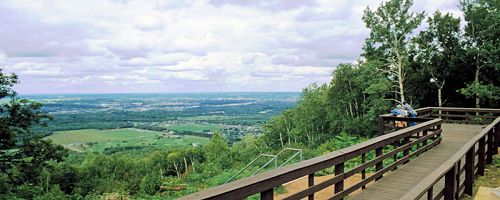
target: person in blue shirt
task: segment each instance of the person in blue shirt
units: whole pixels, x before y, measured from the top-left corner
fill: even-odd
[[[418,117],[417,116],[417,112],[405,101],[403,103],[403,108],[408,112],[408,116],[414,118]],[[415,121],[412,121],[408,123],[409,126],[413,126],[417,124]]]

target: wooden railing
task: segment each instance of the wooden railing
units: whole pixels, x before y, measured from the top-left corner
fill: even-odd
[[[428,199],[429,200],[441,199],[444,195],[444,200],[449,200],[458,199],[465,194],[472,196],[473,190],[474,175],[484,175],[485,164],[491,164],[493,155],[498,154],[497,149],[500,145],[500,117],[498,117],[477,135],[467,143],[448,160],[424,179],[404,196],[400,200],[419,199],[426,194]],[[436,185],[443,177],[444,179],[444,188],[439,191],[435,191]],[[498,113],[498,109],[494,111]]]
[[[431,107],[432,111],[430,116],[434,118],[439,118],[443,119],[445,123],[450,123],[471,124],[481,124],[486,125],[492,123],[496,118],[500,116],[500,109],[478,108],[466,108],[444,107]]]
[[[411,159],[421,154],[425,151],[440,143],[441,139],[441,125],[444,121],[440,119],[434,119],[411,127],[386,134],[355,145],[298,163],[225,184],[183,197],[180,199],[242,199],[252,195],[260,193],[260,198],[266,200],[274,198],[274,188],[291,181],[307,176],[308,178],[308,187],[303,190],[286,197],[285,199],[301,199],[306,197],[310,200],[314,198],[315,193],[328,187],[334,185],[334,189],[332,199],[341,199],[345,197],[356,190],[363,188],[370,182],[380,179],[386,173],[406,163]],[[332,167],[334,168],[335,176],[327,180],[320,183],[314,183],[314,173]],[[344,188],[344,180],[360,172],[363,178],[360,181],[349,187]],[[361,164],[349,169],[346,168],[346,163],[357,160],[361,160]],[[368,177],[366,173],[367,170],[373,170],[373,174]],[[393,161],[390,164],[384,165],[385,160]]]
[[[460,122],[482,124],[492,122],[447,161],[423,180],[413,189],[400,199],[418,199],[426,195],[431,199],[439,199],[444,196],[446,200],[457,199],[465,193],[471,195],[473,178],[475,174],[483,175],[485,163],[491,163],[493,155],[498,153],[496,148],[500,146],[500,116],[495,119],[491,117],[500,115],[500,109],[444,108],[440,107],[429,107],[415,110],[420,114],[418,118],[396,118],[389,114],[380,116],[379,125],[386,130],[391,128],[390,123],[396,120],[403,121],[416,121],[417,125],[383,134],[377,137],[355,145],[298,163],[266,172],[250,177],[201,191],[181,198],[182,199],[242,199],[260,193],[260,199],[274,199],[274,188],[291,181],[308,176],[308,187],[283,199],[300,199],[304,198],[313,199],[315,193],[330,186],[334,185],[333,196],[329,199],[342,199],[356,190],[363,188],[370,182],[380,179],[386,173],[406,163],[411,159],[440,143],[442,130],[440,125],[444,122],[451,123]],[[314,176],[316,172],[333,167],[335,176],[320,183],[314,183]],[[360,181],[347,188],[344,187],[344,180],[360,172],[362,176]],[[361,160],[361,164],[351,168],[346,168],[346,163]],[[444,189],[437,191],[436,185],[443,177],[445,184]],[[367,170],[373,171],[373,175],[367,176]],[[465,174],[465,178],[460,178]]]
[[[414,110],[418,112],[417,118],[405,117],[398,117],[391,114],[385,114],[379,116],[379,135],[389,132],[401,129],[406,127],[394,127],[395,121],[414,122],[420,123],[431,120],[437,118],[443,119],[445,123],[477,124],[482,124],[484,125],[492,123],[494,119],[500,116],[500,109],[476,108],[466,108],[444,107],[427,107]]]

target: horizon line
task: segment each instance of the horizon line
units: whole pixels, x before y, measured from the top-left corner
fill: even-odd
[[[300,93],[303,91],[215,91],[193,92],[185,92],[180,91],[176,92],[115,92],[93,93],[85,93],[87,92],[79,93],[22,93],[18,92],[17,94],[20,96],[35,95],[89,95],[110,94],[201,94],[222,93]]]

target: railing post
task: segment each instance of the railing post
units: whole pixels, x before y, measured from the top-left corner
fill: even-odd
[[[493,129],[495,144],[494,150],[495,154],[498,154],[498,147],[500,147],[500,129],[499,131],[500,124],[498,124],[494,126]]]
[[[433,200],[434,199],[433,196],[434,196],[433,193],[433,186],[429,188],[427,192],[427,200]]]
[[[395,162],[398,160],[398,153],[400,152],[396,152],[393,156],[394,163]],[[397,149],[399,145],[399,141],[400,140],[396,141],[393,143],[394,149]],[[396,165],[393,170],[393,171],[397,170],[397,165]]]
[[[441,130],[441,124],[438,124],[436,130],[437,132],[437,130]],[[439,133],[435,136],[437,137],[441,137],[442,131],[441,133]]]
[[[379,161],[381,162],[376,163],[376,168],[375,172],[377,172],[383,169],[383,160]],[[383,152],[383,146],[376,149],[376,157],[378,157],[382,156]],[[381,179],[383,175],[382,175],[379,177],[375,179],[377,180]]]
[[[260,193],[260,199],[263,200],[273,200],[274,198],[274,188],[270,188],[272,189],[269,189]]]
[[[424,137],[428,135],[428,130],[423,130],[423,137]],[[427,145],[428,141],[427,143],[427,139],[423,141],[423,146]]]
[[[384,134],[384,121],[383,117],[379,116],[378,118],[379,132],[379,136]]]
[[[457,166],[456,169],[456,174],[455,176],[456,178],[455,199],[459,200],[457,199],[459,199],[460,187],[460,182],[461,184],[460,177],[461,163],[461,159],[459,160],[458,161],[456,165]]]
[[[466,154],[465,169],[465,183],[464,193],[470,196],[474,195],[473,194],[473,190],[474,172],[474,161],[475,163],[474,154],[474,149],[475,151],[474,145],[472,148],[468,150]]]
[[[363,181],[366,177],[366,169],[363,169],[361,173],[362,179]],[[361,159],[362,159],[362,163],[363,165],[366,161],[366,154],[362,154]],[[363,184],[362,189],[364,189],[367,187],[364,185]]]
[[[308,187],[310,187],[314,186],[314,173],[310,174],[308,176]],[[314,193],[308,196],[308,200],[314,200]]]
[[[403,141],[403,145],[405,145],[409,143],[410,142],[410,138],[411,134],[410,136],[404,138]],[[412,147],[409,148],[403,151],[403,156],[405,156],[409,155],[410,150]],[[404,162],[404,164],[408,163],[410,160],[409,158],[408,160]]]
[[[485,162],[485,137],[483,136],[480,140],[479,138],[478,156],[478,169],[477,174],[484,176]]]
[[[342,179],[342,180],[336,183],[335,182],[334,194],[336,194],[342,191],[343,191],[344,185],[344,179]],[[335,165],[335,174],[336,176],[341,174],[344,173],[344,162],[338,163],[340,164]],[[342,197],[341,199],[343,199]]]
[[[445,175],[445,181],[444,196],[444,200],[454,200],[455,198],[456,180],[456,163]]]
[[[494,148],[493,133],[494,132],[490,131],[487,133],[488,137],[488,146],[486,162],[489,164],[493,163],[492,162],[493,154],[494,154],[493,150]]]

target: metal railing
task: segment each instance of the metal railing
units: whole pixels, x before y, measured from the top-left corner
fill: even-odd
[[[265,154],[261,154],[249,163],[234,175],[228,179],[225,183],[231,182],[233,180],[255,163],[261,158],[263,157],[267,157],[271,158],[264,165],[260,166],[261,167],[250,175],[251,176],[252,176],[256,174],[265,168],[274,161],[275,165],[275,168],[282,167],[284,166],[294,158],[298,156],[299,156],[301,162],[303,159],[302,149],[290,148],[284,148],[284,149],[279,152],[279,153],[275,155]],[[295,153],[291,156],[287,158],[286,159],[283,163],[278,166],[278,162],[279,156],[286,152],[287,151],[295,151]]]

